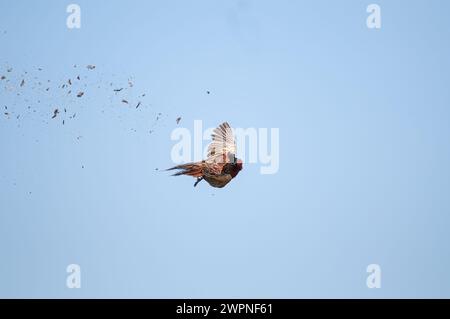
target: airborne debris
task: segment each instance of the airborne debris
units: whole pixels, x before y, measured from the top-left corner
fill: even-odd
[[[59,113],[59,109],[55,109],[53,113],[52,119],[56,118]]]
[[[210,94],[210,91],[206,91],[207,94]]]
[[[28,107],[27,114],[38,114],[43,117],[42,122],[46,124],[52,123],[48,116],[52,119],[59,118],[53,122],[65,125],[65,120],[69,121],[69,128],[72,119],[76,117],[75,111],[83,117],[83,111],[72,109],[78,104],[91,99],[95,88],[101,89],[104,88],[110,92],[116,92],[116,99],[111,99],[115,94],[109,93],[110,103],[121,106],[121,103],[127,104],[124,108],[133,107],[140,113],[146,112],[150,104],[143,98],[148,94],[145,92],[137,92],[135,97],[128,96],[124,94],[130,92],[134,86],[135,78],[128,76],[120,82],[113,80],[107,80],[103,83],[96,81],[89,81],[85,83],[85,79],[95,77],[97,72],[102,70],[97,70],[95,65],[90,64],[78,65],[79,71],[60,77],[51,80],[44,77],[45,66],[41,67],[34,66],[31,72],[22,71],[15,66],[9,66],[3,67],[0,76],[1,84],[6,85],[5,88],[14,98],[17,94],[23,101],[25,111]],[[16,119],[21,120],[25,118],[25,114],[19,114],[12,105],[5,106],[1,109],[2,104],[0,104],[0,116],[5,116],[4,120]],[[166,116],[156,111],[148,115],[154,120],[147,129],[150,134],[154,134],[159,123],[166,119]],[[35,90],[36,96],[32,103],[25,93],[25,89]],[[64,99],[62,103],[53,102],[53,97],[50,93],[50,88],[60,98]],[[83,73],[83,66],[90,70],[96,69],[96,72]],[[40,110],[35,106],[43,106],[48,105],[48,110]],[[177,124],[181,124],[181,116],[176,119]],[[131,127],[131,131],[135,132],[139,131]],[[89,95],[82,99],[87,91]],[[20,90],[14,90],[14,88],[21,88]],[[75,96],[80,99],[73,100]],[[77,65],[72,64],[75,69]],[[42,71],[39,74],[35,71]],[[36,104],[30,107],[31,103]],[[100,81],[105,80],[100,77]],[[100,112],[104,113],[104,109]]]
[[[179,117],[176,119],[176,123],[179,124],[181,120],[181,117]]]

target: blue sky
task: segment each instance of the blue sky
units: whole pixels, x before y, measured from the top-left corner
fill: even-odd
[[[218,297],[289,298],[316,297],[449,297],[450,185],[450,94],[448,88],[450,73],[450,23],[447,17],[450,7],[447,1],[150,1],[77,1],[81,8],[81,29],[66,28],[66,1],[1,1],[0,5],[0,74],[8,77],[0,82],[0,165],[0,297],[63,297],[214,298]],[[162,169],[171,166],[172,130],[179,126],[193,129],[194,120],[202,120],[206,128],[227,121],[234,127],[280,128],[280,168],[277,174],[261,176],[259,164],[249,164],[225,189],[213,189],[202,183],[193,189],[194,179],[169,177]],[[378,31],[366,28],[366,7],[372,2],[381,6],[382,26]],[[375,263],[382,267],[382,288],[366,288],[366,266]],[[73,263],[81,265],[81,289],[66,288],[66,266]],[[74,82],[72,94],[59,87],[70,79]],[[85,94],[80,99],[73,95],[81,89]],[[51,120],[55,107],[61,112]],[[125,87],[119,94],[111,90]],[[97,67],[87,71],[88,63]]]

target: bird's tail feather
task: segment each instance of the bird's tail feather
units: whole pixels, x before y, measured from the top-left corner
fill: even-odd
[[[202,162],[197,162],[195,163],[190,163],[178,165],[174,167],[167,169],[167,171],[174,170],[180,170],[172,175],[172,176],[176,176],[185,175],[196,177],[200,177],[204,174],[202,173],[203,167]]]

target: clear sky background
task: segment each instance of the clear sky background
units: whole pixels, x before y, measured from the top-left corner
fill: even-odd
[[[450,297],[450,216],[450,26],[448,1],[245,1],[76,1],[81,7],[81,30],[71,30],[66,27],[68,1],[0,1],[0,75],[8,77],[0,82],[0,297],[127,297],[172,298],[260,297],[275,298],[327,297]],[[193,178],[170,176],[161,170],[172,165],[170,132],[177,127],[192,129],[197,118],[208,128],[227,120],[233,127],[280,128],[280,169],[276,175],[260,175],[260,164],[249,164],[226,188],[217,190],[204,183],[193,189]],[[382,25],[380,31],[366,28],[366,6],[372,2],[381,5]],[[375,263],[382,267],[382,288],[366,288],[366,266]],[[81,289],[66,288],[66,266],[73,263],[81,265]],[[70,77],[74,89],[70,95],[62,86]],[[50,119],[56,107],[61,111],[55,119]],[[80,99],[73,95],[81,89],[85,94]],[[87,71],[88,63],[97,67]],[[111,90],[124,87],[119,94]]]

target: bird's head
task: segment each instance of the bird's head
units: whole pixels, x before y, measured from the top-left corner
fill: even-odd
[[[242,160],[238,159],[236,159],[233,166],[231,167],[233,167],[231,172],[231,176],[234,178],[243,168],[243,164]]]
[[[237,159],[236,164],[236,166],[238,170],[239,171],[243,169],[243,163],[241,159]]]

